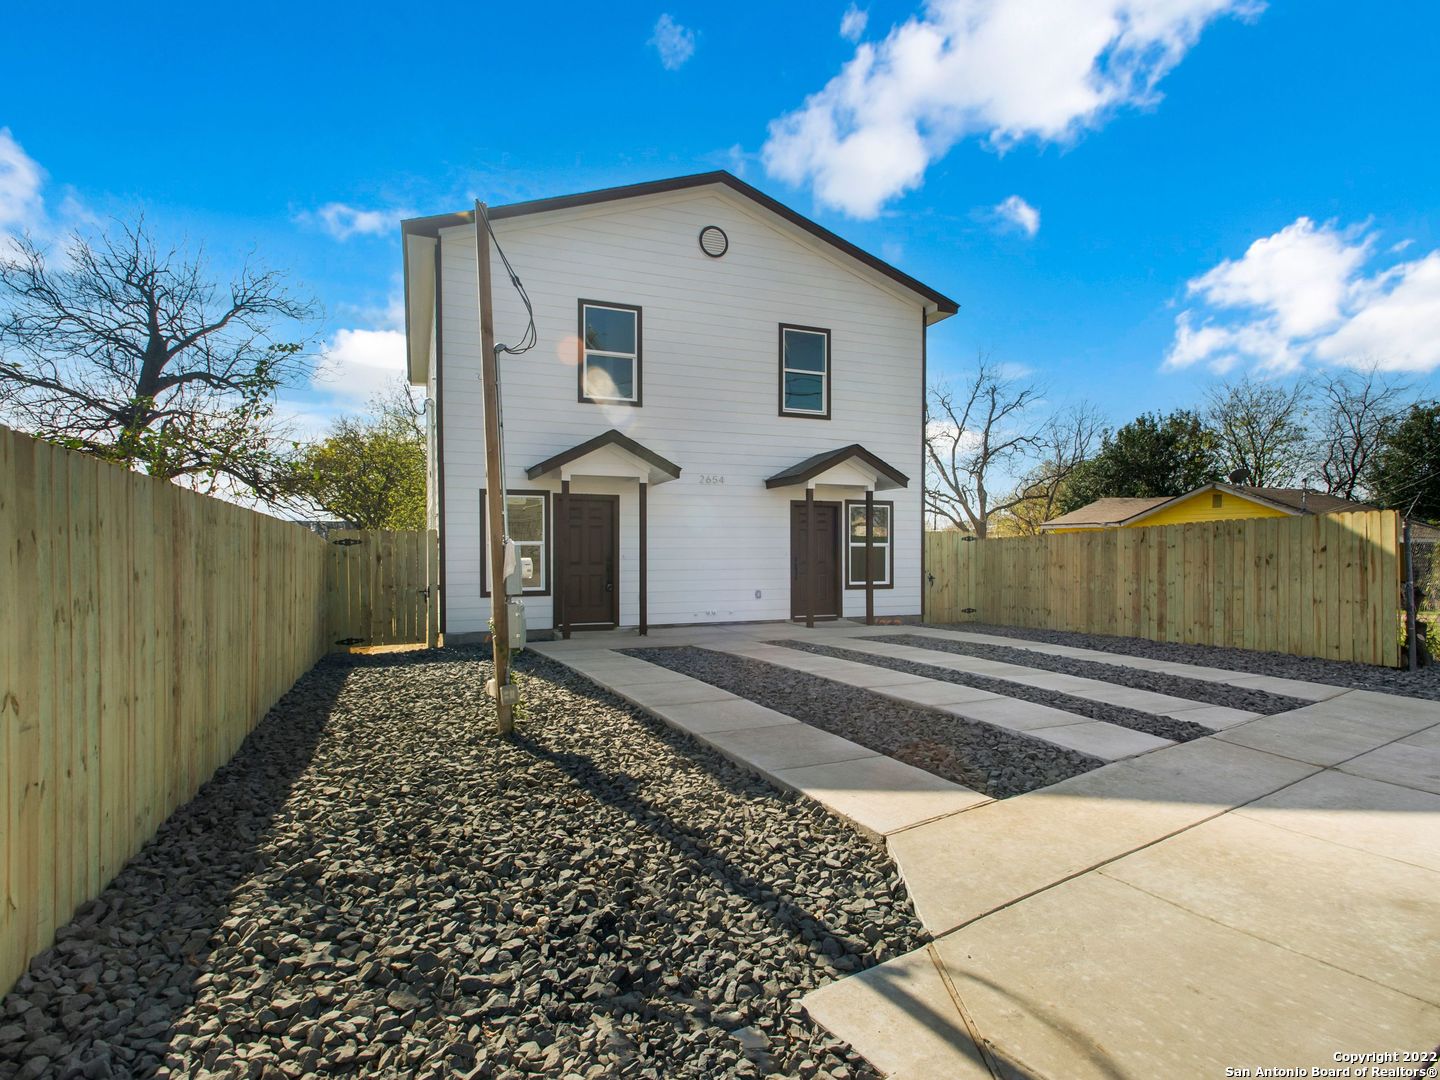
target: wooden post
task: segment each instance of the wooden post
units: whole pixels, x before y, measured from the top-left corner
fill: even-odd
[[[481,337],[484,428],[485,432],[487,515],[490,526],[489,544],[492,621],[492,645],[498,733],[508,736],[513,730],[513,708],[506,700],[509,683],[509,636],[507,596],[505,590],[504,559],[505,484],[501,440],[503,436],[499,406],[499,383],[498,360],[495,350],[493,301],[491,286],[490,246],[485,204],[477,199],[475,208],[478,296]]]
[[[638,518],[639,570],[638,584],[639,602],[639,636],[648,636],[648,484],[642,480],[638,485]]]
[[[814,492],[813,486],[806,485],[806,549],[807,557],[806,580],[806,627],[814,629],[816,538]]]
[[[560,605],[562,636],[565,641],[571,638],[571,629],[568,608],[564,598],[565,576],[565,560],[566,548],[565,539],[568,535],[570,481],[562,478],[561,487],[561,506],[560,523],[556,538],[560,543],[560,550],[556,556],[557,566],[555,587],[555,601]]]
[[[865,562],[866,612],[865,619],[866,625],[874,625],[873,539],[874,509],[873,489],[867,488],[865,499],[865,519],[866,529]]]

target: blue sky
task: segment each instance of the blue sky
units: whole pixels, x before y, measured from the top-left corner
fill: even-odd
[[[1379,363],[1433,395],[1440,386],[1440,123],[1434,81],[1440,7],[1236,0],[938,0],[930,5],[664,3],[598,12],[592,4],[427,6],[401,18],[394,7],[251,4],[242,15],[214,6],[76,7],[61,22],[35,4],[8,13],[10,40],[66,44],[9,50],[0,120],[0,227],[49,237],[142,207],[160,232],[201,242],[220,271],[253,250],[323,301],[326,321],[314,329],[337,375],[289,398],[308,424],[352,406],[398,361],[399,215],[463,209],[476,195],[497,203],[724,167],[961,301],[961,313],[931,332],[931,369],[962,371],[981,349],[1046,384],[1053,404],[1092,399],[1117,423],[1143,411],[1193,403],[1220,374],[1248,371],[1279,379],[1341,363]]]

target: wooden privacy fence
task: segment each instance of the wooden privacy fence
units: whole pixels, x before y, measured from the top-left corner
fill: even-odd
[[[331,530],[326,565],[327,638],[333,649],[341,650],[351,645],[385,645],[424,643],[434,648],[438,641],[438,541],[436,531]]]
[[[1226,521],[968,541],[958,531],[926,534],[925,618],[942,624],[969,621],[1245,648],[1392,666],[1399,665],[1400,599],[1399,514],[1390,510],[1310,516]]]
[[[0,994],[6,990],[80,904],[96,896],[174,809],[185,802],[229,758],[265,711],[325,652],[325,542],[305,529],[0,428],[0,952]]]

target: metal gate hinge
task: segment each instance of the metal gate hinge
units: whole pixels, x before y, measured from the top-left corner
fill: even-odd
[[[357,538],[341,538],[330,542],[333,544],[339,546],[354,546],[363,542]]]

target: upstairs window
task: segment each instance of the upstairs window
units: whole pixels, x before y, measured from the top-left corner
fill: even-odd
[[[819,328],[782,325],[780,329],[780,411],[781,416],[799,416],[828,419],[830,414],[830,331]]]
[[[640,307],[581,300],[580,305],[579,401],[595,403],[641,405],[641,311]]]

